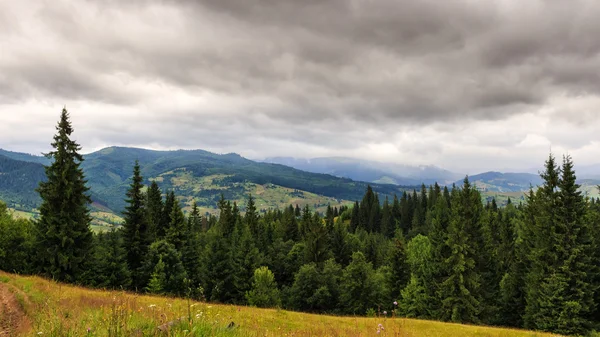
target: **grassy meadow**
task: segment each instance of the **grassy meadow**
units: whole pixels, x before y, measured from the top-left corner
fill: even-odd
[[[341,317],[307,314],[274,309],[260,309],[241,306],[204,303],[183,299],[140,295],[117,291],[102,291],[64,285],[36,277],[26,277],[0,272],[0,287],[5,287],[13,293],[27,318],[21,325],[20,336],[412,336],[497,336],[509,337],[558,336],[548,334],[509,329],[494,328],[389,317]]]

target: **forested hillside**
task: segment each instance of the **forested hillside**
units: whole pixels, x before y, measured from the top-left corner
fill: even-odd
[[[15,207],[22,207],[26,209],[34,208],[38,206],[41,200],[39,196],[35,190],[40,182],[45,179],[44,167],[40,164],[15,160],[0,154],[0,199]]]
[[[81,166],[86,176],[92,199],[100,205],[104,205],[116,214],[120,214],[125,205],[123,196],[127,189],[133,163],[135,159],[139,161],[146,183],[155,180],[160,181],[163,191],[174,190],[180,199],[189,200],[188,208],[194,200],[203,210],[216,209],[221,193],[231,200],[236,200],[241,204],[249,193],[260,194],[267,189],[274,193],[264,193],[261,209],[283,207],[285,202],[316,205],[321,208],[329,204],[341,204],[348,200],[360,198],[368,184],[323,174],[309,173],[281,165],[254,162],[235,154],[220,155],[201,150],[157,151],[132,148],[110,147],[85,156]],[[4,200],[12,205],[14,201],[23,202],[25,207],[33,208],[37,206],[40,200],[35,192],[35,188],[43,178],[43,168],[39,163],[50,163],[47,158],[7,151],[3,151],[7,156],[0,163],[0,171],[12,173],[0,181],[0,196],[4,196]],[[372,184],[374,190],[384,195],[391,196],[395,193],[399,193],[408,188],[396,186]],[[16,167],[20,167],[21,172],[12,172]],[[19,175],[17,180],[15,174]]]

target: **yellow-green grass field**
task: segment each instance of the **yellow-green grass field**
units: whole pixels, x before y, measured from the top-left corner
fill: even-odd
[[[222,174],[197,177],[184,169],[177,169],[177,170],[166,172],[156,178],[150,179],[160,183],[168,179],[175,188],[186,188],[192,186],[193,192],[198,192],[202,190],[221,190],[225,191],[231,188],[243,190],[242,197],[230,200],[236,202],[238,206],[246,206],[246,196],[250,194],[254,197],[255,204],[258,209],[282,209],[291,205],[298,205],[301,207],[308,205],[314,210],[323,212],[327,209],[327,205],[338,207],[343,205],[350,206],[353,202],[346,200],[338,200],[334,198],[318,195],[310,192],[293,190],[294,189],[272,184],[257,184],[249,182],[230,183],[225,186],[220,185],[218,181],[231,176]],[[183,204],[183,210],[190,213],[194,201],[202,202],[208,200],[205,198],[200,198],[184,197],[179,199]],[[218,214],[219,210],[213,207],[199,207],[200,214],[209,213],[214,215]]]
[[[503,336],[507,337],[534,336],[557,336],[555,335],[517,330],[444,323],[431,321],[384,317],[341,317],[307,314],[274,309],[259,309],[250,307],[204,303],[173,298],[138,295],[120,291],[103,291],[63,285],[37,277],[26,277],[0,272],[0,291],[3,286],[6,293],[11,293],[26,316],[19,325],[20,336],[416,336]],[[383,328],[378,330],[380,323]]]

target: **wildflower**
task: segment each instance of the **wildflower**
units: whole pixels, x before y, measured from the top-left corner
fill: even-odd
[[[157,306],[155,304],[151,304],[150,306],[149,304],[149,308],[153,308]]]
[[[387,315],[387,311],[383,311],[383,314],[386,315]]]
[[[37,335],[41,335],[44,333],[41,331],[37,333]]]
[[[393,302],[394,306],[397,306],[399,304],[397,303],[399,302],[395,301]]]

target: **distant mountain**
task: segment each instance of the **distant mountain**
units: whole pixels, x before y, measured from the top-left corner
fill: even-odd
[[[529,190],[530,186],[535,187],[542,184],[542,180],[539,175],[527,173],[511,173],[489,172],[485,172],[477,175],[469,176],[469,181],[483,191],[492,192],[517,192]],[[462,180],[455,182],[459,187],[462,183]]]
[[[469,177],[470,182],[476,185],[483,192],[505,193],[516,192],[524,192],[529,190],[531,185],[534,189],[543,184],[543,181],[539,175],[528,173],[511,173],[489,172],[479,174],[475,175]],[[600,179],[578,178],[577,182],[580,186],[579,190],[587,196],[592,197],[599,197],[598,185],[600,185]],[[458,186],[462,185],[462,180],[455,182]],[[578,177],[582,176],[576,171]]]
[[[19,207],[24,206],[28,208],[37,207],[41,200],[39,196],[35,190],[40,182],[45,178],[45,171],[43,165],[33,162],[28,162],[16,160],[0,154],[0,200],[4,201],[13,207]]]
[[[419,185],[423,183],[427,185],[437,182],[443,185],[453,182],[463,177],[463,174],[455,173],[432,165],[424,166],[415,166],[399,164],[379,162],[342,157],[327,157],[308,159],[301,159],[289,157],[272,157],[264,160],[264,162],[281,164],[310,172],[327,174],[367,182],[401,185]]]
[[[576,166],[575,169],[577,176],[578,179],[592,179],[596,180],[600,179],[600,164],[595,164],[591,165],[588,165]]]
[[[36,163],[46,165],[51,162],[50,161],[49,159],[43,156],[39,156],[30,154],[15,152],[10,151],[2,149],[0,149],[0,155],[8,158],[25,162]]]
[[[279,164],[261,163],[252,161],[233,153],[221,155],[201,150],[157,151],[133,148],[111,147],[84,156],[83,169],[91,189],[91,196],[95,202],[108,208],[119,215],[125,205],[125,196],[135,160],[139,160],[141,171],[148,184],[150,180],[157,180],[162,190],[172,190],[188,204],[194,199],[205,208],[214,208],[221,193],[229,200],[244,200],[249,192],[259,199],[263,207],[275,207],[290,202],[309,203],[317,207],[345,200],[353,201],[362,198],[368,183],[355,181],[330,175],[306,172]],[[23,190],[29,196],[35,195],[34,189],[43,177],[43,168],[40,162],[48,162],[46,158],[5,151],[13,158],[18,158],[21,166],[37,170],[23,186]],[[374,190],[380,194],[391,196],[395,193],[401,193],[404,189],[398,186],[382,184],[371,184]],[[3,192],[0,185],[0,197]],[[5,156],[7,160],[16,161]]]

